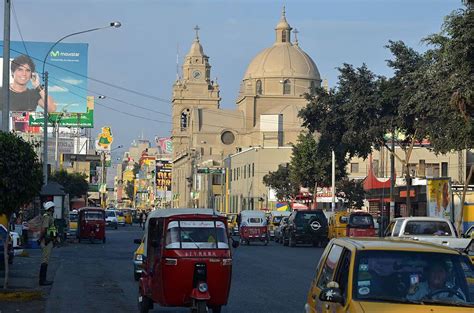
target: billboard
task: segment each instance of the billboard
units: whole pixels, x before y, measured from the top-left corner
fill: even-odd
[[[451,219],[451,206],[452,200],[451,183],[450,178],[434,178],[430,179],[427,179],[427,210],[428,216],[433,217],[439,217],[449,219]]]
[[[9,88],[10,96],[10,112],[42,112],[45,95],[43,85],[42,76],[43,60],[45,59],[45,71],[49,72],[48,102],[49,112],[53,113],[52,118],[58,113],[67,114],[73,114],[77,113],[86,114],[88,109],[87,100],[87,78],[88,56],[88,44],[80,43],[59,43],[48,53],[55,43],[49,42],[23,42],[11,41],[10,46],[10,84]],[[6,89],[0,76],[0,84],[2,85],[0,101],[3,101],[3,93]],[[35,118],[35,114],[30,114],[30,119]],[[3,72],[3,65],[0,61],[0,68]]]
[[[155,141],[158,148],[159,146],[160,153],[163,154],[172,154],[173,150],[173,146],[171,138],[167,137],[155,137]]]
[[[109,126],[105,126],[101,128],[101,133],[99,133],[96,142],[96,150],[99,151],[106,151],[110,152],[112,141],[113,143],[113,137],[111,129]]]
[[[171,191],[172,164],[171,161],[167,160],[158,160],[156,163],[156,186],[157,190],[166,191]]]

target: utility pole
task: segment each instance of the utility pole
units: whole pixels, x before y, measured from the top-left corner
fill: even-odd
[[[394,152],[395,154],[395,148],[394,131],[392,131],[391,151],[390,158],[390,188],[390,205],[389,220],[391,220],[394,218],[395,210],[394,192],[395,184],[395,157]]]
[[[2,124],[2,130],[5,132],[9,132],[10,95],[9,89],[10,83],[10,74],[9,70],[10,66],[10,24],[11,2],[10,0],[4,0],[4,26],[3,49],[3,93]]]
[[[101,169],[102,173],[101,178],[101,187],[102,189],[105,185],[105,189],[102,193],[101,191],[101,207],[104,208],[106,207],[105,199],[105,195],[107,191],[106,184],[106,178],[105,159],[105,151],[102,151],[101,154]]]
[[[335,153],[333,149],[332,151],[332,196],[331,207],[331,211],[334,212],[336,207],[335,200],[335,192],[336,194],[335,185]]]

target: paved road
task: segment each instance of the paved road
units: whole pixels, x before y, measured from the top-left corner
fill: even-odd
[[[136,298],[137,294],[137,284],[133,278],[132,253],[137,246],[133,243],[133,239],[142,237],[142,230],[135,226],[128,226],[115,230],[107,230],[107,243],[81,243],[71,244],[55,251],[60,263],[55,275],[55,281],[46,304],[46,313],[123,312],[137,312]],[[234,251],[233,278],[229,303],[222,311],[227,313],[262,312],[277,313],[302,312],[307,291],[322,250],[311,247],[288,248],[272,242],[269,246],[257,245],[241,246]],[[182,313],[190,311],[186,309],[162,308],[156,306],[152,312]]]

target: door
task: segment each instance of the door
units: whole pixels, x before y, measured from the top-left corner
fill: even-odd
[[[338,283],[341,294],[345,300],[344,299],[344,304],[334,303],[329,303],[330,309],[331,307],[331,312],[335,312],[339,313],[346,312],[351,296],[350,298],[352,288],[349,279],[349,275],[351,268],[350,269],[351,261],[351,251],[344,248],[338,264],[337,269],[334,275],[333,280]]]
[[[308,303],[310,307],[313,312],[322,313],[330,313],[330,303],[319,301],[319,295],[322,289],[326,288],[329,282],[333,281],[333,277],[338,263],[343,251],[343,247],[338,245],[334,244],[330,249],[326,259],[324,259],[318,274],[311,286],[310,296],[308,298]]]

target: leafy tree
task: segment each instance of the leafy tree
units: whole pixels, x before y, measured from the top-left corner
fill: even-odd
[[[270,172],[263,177],[263,182],[266,186],[271,188],[275,190],[277,199],[281,201],[288,201],[293,197],[296,192],[294,187],[291,183],[288,164],[280,164],[275,172]]]
[[[362,181],[358,181],[346,178],[338,181],[336,188],[337,192],[337,197],[343,198],[345,203],[346,207],[359,209],[363,207],[364,204],[365,194]]]
[[[316,196],[318,187],[327,187],[331,185],[331,173],[332,163],[331,152],[325,142],[320,139],[318,143],[312,134],[306,133],[299,136],[298,141],[293,147],[293,152],[290,167],[290,179],[295,188],[304,187],[314,188],[314,193]],[[344,156],[336,154],[336,181],[346,176],[345,167],[347,161]]]
[[[26,142],[21,138],[12,133],[0,132],[0,214],[5,214],[9,221],[12,213],[17,213],[20,207],[30,202],[34,196],[39,194],[43,182],[42,169],[32,145]],[[4,246],[5,264],[5,269],[4,288],[8,287],[8,256],[7,249],[9,241],[8,235]]]
[[[129,200],[135,201],[134,200],[134,186],[133,182],[128,181],[125,187],[125,192]]]
[[[59,171],[55,172],[51,175],[50,180],[55,181],[60,184],[64,187],[64,192],[69,194],[72,197],[81,197],[87,194],[88,188],[87,175],[80,173],[69,173],[63,169]]]

